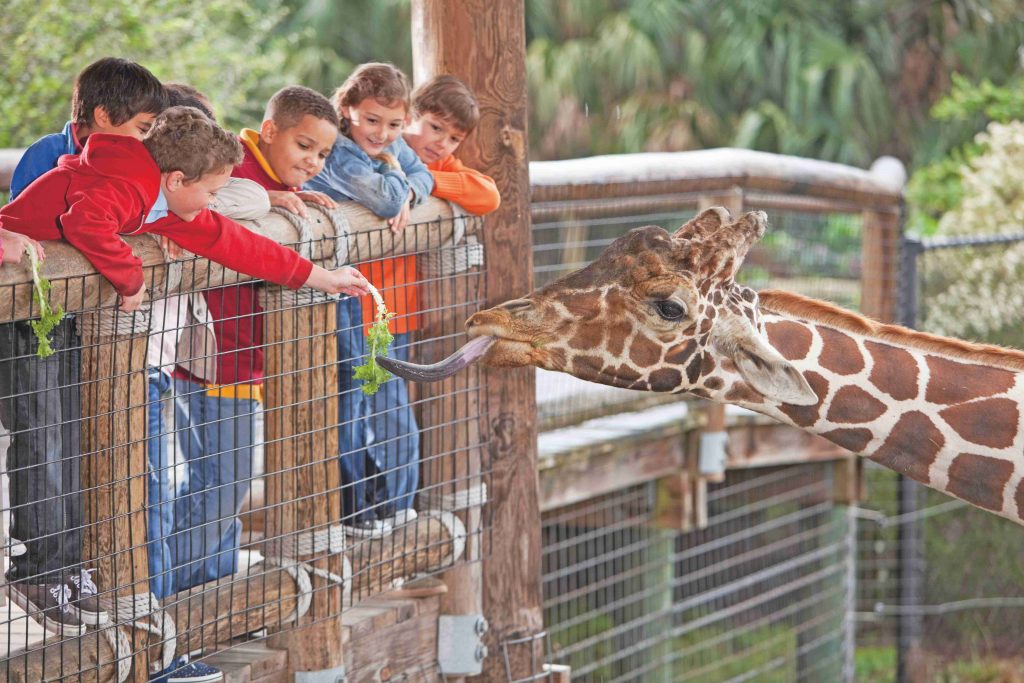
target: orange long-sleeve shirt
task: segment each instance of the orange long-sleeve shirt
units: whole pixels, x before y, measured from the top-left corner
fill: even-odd
[[[397,314],[391,325],[392,333],[399,334],[409,332],[418,328],[418,292],[415,283],[417,275],[415,256],[402,256],[374,261],[361,265],[358,269],[381,290],[388,310]],[[500,196],[495,183],[489,176],[466,166],[452,154],[427,166],[435,181],[432,195],[458,204],[474,215],[483,215],[497,209],[500,204]],[[376,309],[370,297],[365,297],[362,303],[363,321],[368,326],[372,324]]]

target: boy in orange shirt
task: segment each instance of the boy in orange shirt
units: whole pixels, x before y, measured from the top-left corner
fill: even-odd
[[[500,204],[500,196],[493,179],[465,165],[454,157],[454,152],[478,124],[480,116],[478,103],[470,90],[462,81],[451,75],[441,75],[418,87],[413,93],[412,122],[403,132],[404,139],[426,165],[434,180],[432,195],[457,203],[473,215],[484,215],[497,209]]]

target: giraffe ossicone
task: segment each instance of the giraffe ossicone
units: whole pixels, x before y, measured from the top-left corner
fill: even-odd
[[[735,275],[750,247],[766,231],[765,213],[748,212],[735,219],[723,208],[703,211],[673,234],[655,226],[637,228],[616,240],[592,264],[528,295],[471,315],[466,324],[472,341],[440,364],[423,367],[389,361],[391,371],[417,381],[440,379],[479,359],[493,367],[536,366],[608,385],[639,390],[684,393],[746,407],[821,436],[928,485],[1020,522],[1024,519],[1024,353],[924,334],[875,322],[829,304],[786,292],[753,290],[735,282]]]

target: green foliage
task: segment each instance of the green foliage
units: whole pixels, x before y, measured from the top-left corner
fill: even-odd
[[[153,71],[161,80],[189,82],[209,96],[218,111],[222,124],[231,129],[259,124],[267,98],[280,86],[295,79],[281,67],[295,41],[290,36],[275,34],[275,29],[285,14],[278,0],[260,0],[259,4],[238,0],[208,0],[202,3],[183,3],[172,0],[132,3],[121,0],[97,0],[72,7],[56,0],[8,0],[0,28],[0,61],[4,66],[0,78],[0,119],[7,124],[0,128],[0,147],[26,146],[42,135],[60,130],[68,116],[73,79],[80,70],[99,57],[113,55],[134,59]]]
[[[45,358],[55,353],[51,346],[49,336],[52,331],[63,318],[64,314],[63,308],[58,305],[55,310],[49,303],[49,294],[51,287],[51,283],[39,273],[39,262],[33,247],[25,249],[31,261],[31,270],[33,281],[33,300],[40,316],[38,320],[30,320],[30,325],[38,340],[37,353],[38,357]]]
[[[354,378],[365,382],[361,388],[365,395],[373,395],[378,391],[381,385],[393,376],[376,362],[378,356],[387,356],[388,350],[393,341],[393,336],[388,327],[388,322],[395,314],[388,312],[382,300],[378,298],[376,318],[367,335],[368,351],[366,363],[354,368]]]

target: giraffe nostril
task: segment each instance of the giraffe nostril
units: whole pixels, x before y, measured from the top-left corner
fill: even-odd
[[[517,299],[508,301],[498,306],[510,313],[519,313],[531,309],[533,306],[533,302],[526,299]]]

